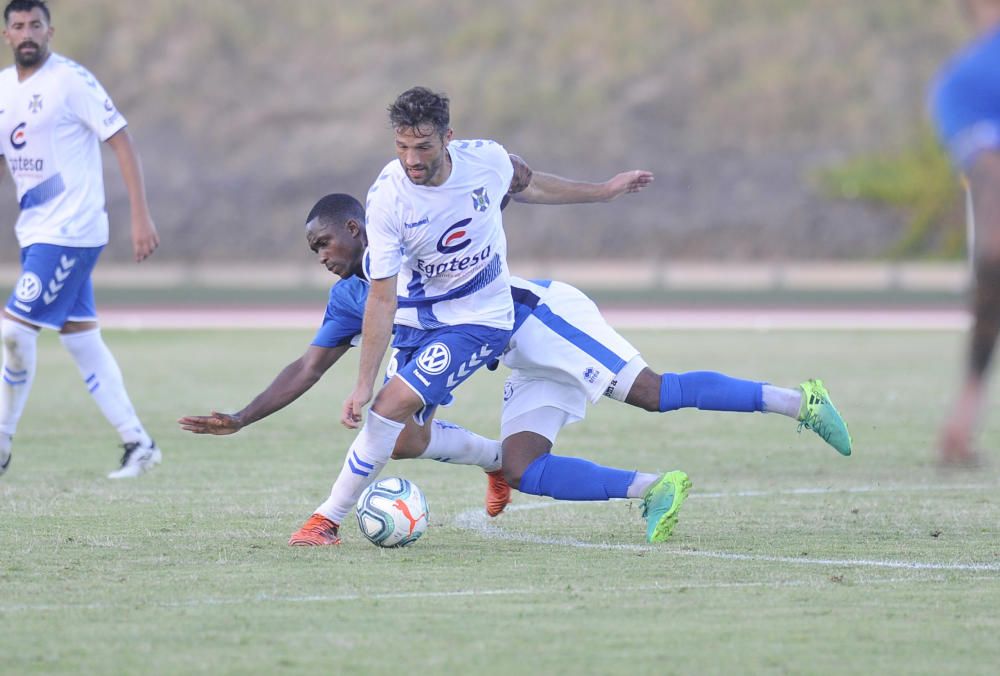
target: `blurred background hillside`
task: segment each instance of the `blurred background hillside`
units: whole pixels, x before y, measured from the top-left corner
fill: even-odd
[[[948,169],[926,131],[924,103],[928,79],[966,34],[954,3],[937,0],[638,0],[613,3],[596,0],[509,0],[505,2],[184,0],[53,0],[54,49],[83,63],[99,77],[128,119],[143,157],[153,212],[163,238],[157,262],[226,263],[261,261],[311,265],[301,221],[317,197],[336,190],[363,196],[376,173],[394,155],[384,107],[401,91],[418,83],[450,94],[457,138],[495,138],[538,169],[589,180],[602,180],[625,168],[648,168],[657,174],[652,189],[607,205],[580,207],[511,207],[506,218],[511,259],[615,259],[765,261],[949,256],[961,250],[961,217]],[[112,156],[105,157],[113,236],[104,261],[128,262],[127,200]],[[0,263],[16,264],[17,248],[12,229],[17,207],[9,179],[0,193]]]

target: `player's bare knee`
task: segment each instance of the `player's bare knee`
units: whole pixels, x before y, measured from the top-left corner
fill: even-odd
[[[4,317],[0,324],[0,336],[7,359],[9,367],[18,370],[22,368],[21,364],[25,347],[37,341],[38,331],[26,324]]]

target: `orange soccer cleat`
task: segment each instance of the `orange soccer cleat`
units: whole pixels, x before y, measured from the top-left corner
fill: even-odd
[[[502,513],[511,500],[511,488],[505,479],[502,470],[497,470],[486,473],[488,478],[488,485],[485,503],[488,516],[495,517]]]
[[[328,518],[315,512],[290,538],[288,544],[292,546],[313,546],[336,545],[341,544],[341,539],[338,534],[339,526]]]

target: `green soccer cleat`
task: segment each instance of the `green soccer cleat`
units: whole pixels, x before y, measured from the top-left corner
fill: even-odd
[[[647,541],[651,543],[664,542],[669,538],[678,520],[678,513],[692,485],[686,473],[679,471],[672,471],[664,474],[647,489],[643,497],[642,506],[642,516],[647,520]]]
[[[803,396],[798,418],[799,422],[799,432],[803,427],[815,432],[843,456],[850,456],[852,451],[852,440],[846,424],[842,417],[830,399],[829,394],[820,379],[813,379],[803,382],[800,386]]]

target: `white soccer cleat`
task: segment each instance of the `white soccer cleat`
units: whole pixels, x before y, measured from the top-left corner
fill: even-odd
[[[131,442],[123,445],[124,451],[121,460],[121,465],[119,469],[108,474],[108,479],[135,478],[148,471],[161,462],[163,454],[152,439],[149,446],[142,446],[140,442]]]

